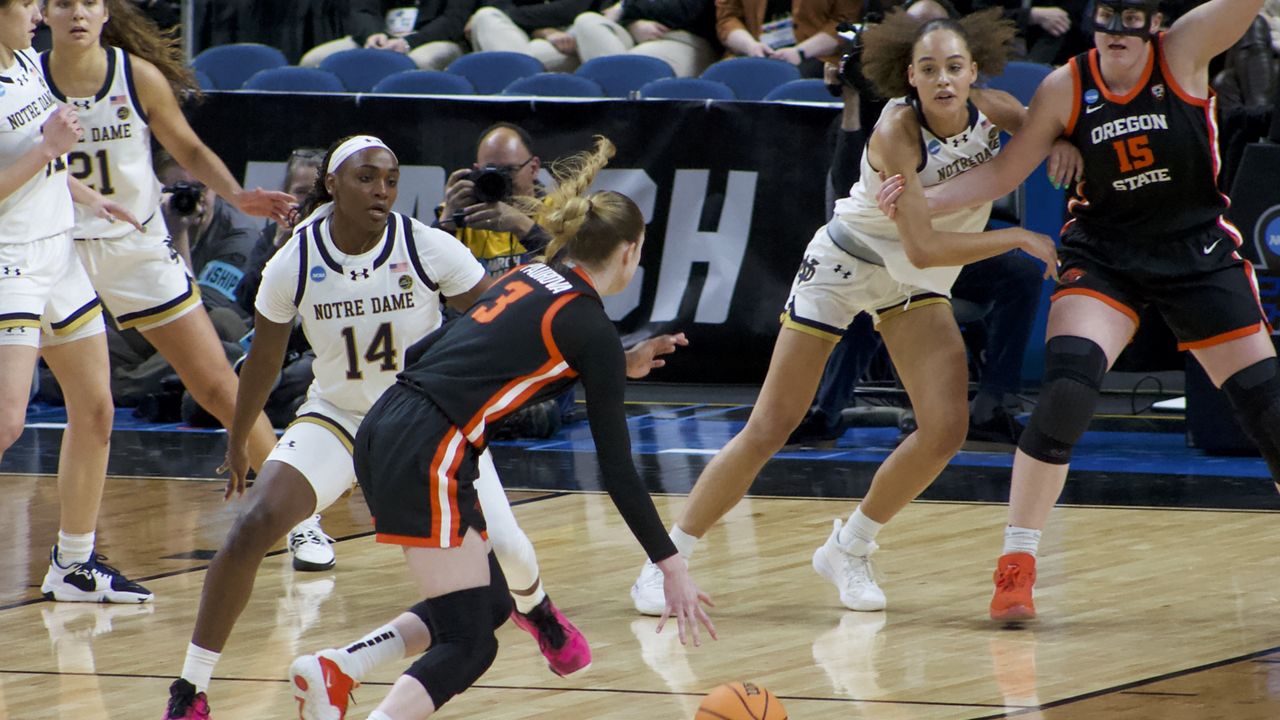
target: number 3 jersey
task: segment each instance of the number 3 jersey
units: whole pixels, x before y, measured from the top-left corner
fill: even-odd
[[[1086,174],[1068,208],[1084,231],[1146,237],[1176,233],[1215,223],[1227,206],[1226,198],[1217,190],[1219,159],[1215,99],[1195,99],[1180,87],[1170,71],[1163,52],[1162,35],[1152,39],[1152,49],[1141,79],[1126,96],[1112,94],[1102,78],[1097,48],[1073,58],[1069,63],[1076,92],[1075,102],[1065,135],[1082,153]]]
[[[273,323],[291,323],[297,317],[316,355],[308,400],[319,398],[361,417],[392,383],[403,366],[406,348],[438,327],[442,321],[439,295],[454,296],[470,291],[485,276],[484,269],[461,243],[451,236],[398,213],[390,213],[383,238],[371,251],[351,256],[339,251],[330,236],[331,218],[321,218],[298,229],[265,266],[255,305],[258,312]]]
[[[153,171],[151,149],[151,133],[134,82],[130,57],[123,49],[107,46],[107,75],[101,87],[91,97],[68,97],[55,85],[49,66],[49,52],[43,53],[40,58],[45,78],[55,98],[76,108],[84,136],[67,157],[68,171],[76,178],[127,209],[140,221],[146,222],[159,208],[161,187]],[[136,231],[129,223],[111,221],[97,217],[81,206],[76,206],[74,238],[118,238]]]
[[[16,50],[12,66],[0,70],[0,126],[0,167],[10,165],[42,141],[42,126],[59,108],[39,69],[36,55],[28,50]],[[0,200],[0,243],[26,243],[56,235],[70,229],[72,224],[72,202],[67,183],[64,158],[60,157],[38,172],[7,197]]]

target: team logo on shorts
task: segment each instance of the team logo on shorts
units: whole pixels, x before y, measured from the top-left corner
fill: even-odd
[[[130,117],[131,113],[128,107],[119,107],[116,113],[119,120],[123,121],[128,119]]]
[[[938,154],[942,148],[942,144],[937,140],[935,139],[930,141],[927,147],[929,154],[934,155]]]
[[[1162,100],[1165,95],[1165,86],[1162,84],[1157,84],[1152,86],[1151,91],[1152,94],[1156,100]]]
[[[398,285],[402,290],[409,291],[413,286],[413,280],[411,276],[406,274],[407,275],[401,275],[398,280]]]
[[[797,275],[798,282],[806,282],[814,278],[818,264],[818,260],[806,256],[802,262]]]
[[[319,282],[323,281],[328,274],[323,266],[317,265],[310,270],[310,278],[312,281]]]
[[[1085,102],[1091,105],[1098,102],[1100,95],[1097,89],[1090,89],[1084,93],[1083,98]]]
[[[1062,284],[1071,284],[1076,282],[1083,278],[1087,273],[1081,268],[1071,268],[1061,275],[1060,280]]]

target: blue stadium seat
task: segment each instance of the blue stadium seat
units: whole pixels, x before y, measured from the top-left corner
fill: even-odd
[[[342,81],[333,73],[317,69],[297,67],[282,67],[259,71],[248,79],[241,88],[245,90],[252,90],[286,92],[302,92],[341,93],[346,91]]]
[[[605,98],[605,91],[596,81],[575,75],[563,73],[540,73],[535,75],[517,79],[503,90],[502,95],[520,95],[552,97]]]
[[[388,93],[438,95],[474,95],[475,91],[470,82],[464,77],[440,71],[422,70],[409,70],[396,73],[381,80],[372,90],[376,93]]]
[[[832,96],[828,91],[824,82],[818,79],[799,79],[787,82],[771,90],[765,97],[765,101],[785,101],[787,100],[824,103],[841,103],[840,98]]]
[[[641,87],[640,92],[642,98],[653,99],[733,100],[737,99],[731,87],[721,82],[696,78],[669,78],[650,82]]]
[[[675,77],[675,72],[668,63],[657,58],[641,55],[621,54],[594,58],[583,64],[576,71],[576,75],[593,80],[601,86],[608,97],[623,98],[629,97],[632,92],[637,91],[648,82]]]
[[[230,90],[238,90],[253,75],[262,70],[287,66],[288,61],[279,49],[256,43],[241,43],[213,47],[203,51],[192,60],[192,66],[198,71],[205,73],[212,82],[213,89]]]
[[[530,56],[519,53],[498,51],[473,52],[454,61],[446,68],[446,72],[462,76],[471,82],[477,94],[488,95],[496,95],[517,79],[541,73],[545,70],[541,62]]]
[[[1006,63],[1004,71],[1001,75],[988,78],[987,86],[1008,92],[1016,97],[1024,105],[1029,105],[1039,85],[1052,70],[1051,66],[1035,63],[1016,61],[1011,61]]]
[[[336,75],[349,92],[369,92],[383,79],[397,72],[417,69],[416,64],[406,55],[395,51],[366,48],[357,48],[336,53],[324,59],[319,67]]]
[[[210,78],[208,74],[200,70],[192,68],[197,82],[197,83],[201,90],[207,91],[216,89],[212,79]]]
[[[722,82],[732,88],[738,100],[762,100],[773,89],[787,82],[800,78],[799,69],[785,61],[765,58],[737,57],[716,62],[707,68],[700,78]]]

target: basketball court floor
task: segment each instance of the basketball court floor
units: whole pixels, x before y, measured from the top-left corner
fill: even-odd
[[[835,590],[812,570],[809,560],[837,517],[846,517],[896,439],[897,429],[852,429],[834,447],[784,452],[768,466],[746,499],[708,536],[691,563],[695,580],[712,595],[720,640],[682,648],[671,627],[656,635],[656,620],[634,614],[628,592],[644,557],[600,487],[586,423],[571,424],[549,441],[502,443],[494,451],[518,519],[537,547],[547,591],[592,643],[594,664],[567,679],[551,675],[531,638],[509,623],[500,630],[498,660],[477,686],[443,708],[439,718],[691,719],[702,695],[721,683],[748,679],[775,692],[795,720],[1034,718],[1280,718],[1280,564],[1274,538],[1280,503],[1260,459],[1207,457],[1185,447],[1180,418],[1097,420],[1078,452],[1072,478],[1042,542],[1037,622],[1019,628],[994,625],[986,617],[994,561],[1000,550],[1011,455],[963,452],[930,490],[883,531],[877,562],[890,607],[883,613],[855,613],[841,608]],[[56,462],[60,432],[58,413],[32,414],[29,429],[0,465],[0,718],[88,720],[159,718],[188,642],[205,569],[242,504],[221,501],[222,434],[138,424],[120,411],[99,530],[99,552],[157,593],[153,605],[105,606],[45,602],[38,591],[57,525]],[[209,695],[215,719],[295,718],[297,711],[284,675],[293,656],[354,639],[415,601],[397,548],[374,544],[366,507],[358,491],[325,512],[323,526],[336,540],[337,568],[327,573],[295,573],[281,549],[265,560],[254,595],[217,669]],[[638,466],[669,523],[707,459],[746,421],[748,399],[739,402],[631,404],[631,424]],[[352,720],[366,717],[407,663],[383,667],[356,694]]]

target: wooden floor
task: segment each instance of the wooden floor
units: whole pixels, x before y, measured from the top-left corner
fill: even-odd
[[[672,632],[654,634],[655,620],[634,615],[627,592],[643,558],[606,496],[589,493],[512,492],[517,517],[538,548],[548,591],[590,639],[596,660],[591,668],[564,680],[549,673],[531,638],[509,624],[499,631],[500,655],[480,684],[447,706],[440,717],[667,720],[692,717],[701,696],[719,683],[746,678],[773,690],[796,720],[839,718],[931,719],[1017,716],[1032,718],[1280,718],[1280,622],[1276,621],[1277,558],[1274,513],[1126,508],[1059,508],[1045,540],[1038,595],[1043,620],[1029,628],[997,628],[985,620],[992,562],[999,549],[1002,505],[917,502],[884,531],[877,559],[890,609],[882,614],[842,610],[835,591],[810,568],[811,554],[849,501],[749,498],[710,534],[691,564],[696,580],[714,596],[721,641],[682,649]],[[102,516],[99,550],[157,594],[153,605],[103,606],[43,602],[38,589],[56,527],[56,483],[49,477],[0,475],[0,538],[0,718],[90,720],[160,717],[169,683],[181,667],[207,562],[238,508],[220,501],[221,484],[190,480],[110,478]],[[351,640],[413,602],[398,550],[372,542],[366,509],[358,492],[326,513],[325,529],[337,539],[338,568],[328,573],[294,573],[282,553],[266,559],[253,598],[217,668],[209,699],[218,720],[294,717],[296,710],[283,674],[294,655]],[[352,719],[363,720],[403,667],[383,667],[357,694]],[[673,517],[683,498],[658,498],[664,517]]]

